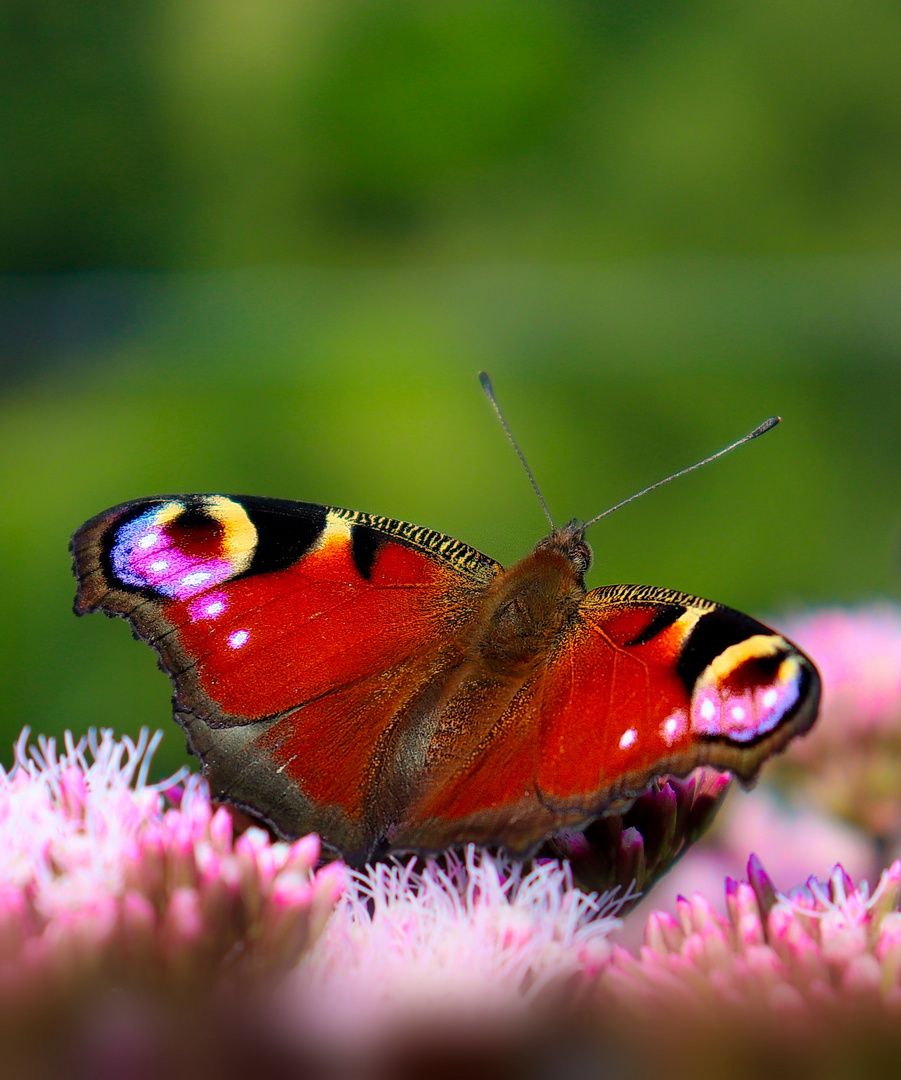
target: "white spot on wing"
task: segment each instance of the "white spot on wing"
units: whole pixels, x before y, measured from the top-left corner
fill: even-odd
[[[637,739],[637,730],[634,728],[630,728],[623,733],[619,742],[619,747],[622,749],[626,749],[634,745]]]
[[[187,575],[182,579],[182,586],[191,587],[202,584],[208,580],[212,575],[208,572],[204,572],[194,572]]]
[[[687,721],[685,713],[681,710],[676,710],[661,723],[660,730],[661,736],[668,746],[671,746],[676,740],[682,736],[685,730]]]
[[[237,630],[230,634],[228,640],[228,645],[233,649],[241,648],[247,641],[249,637],[249,631],[245,630]]]

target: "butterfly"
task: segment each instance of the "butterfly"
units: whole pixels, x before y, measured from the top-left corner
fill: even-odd
[[[560,830],[582,828],[601,815],[621,810],[663,775],[683,776],[705,764],[752,783],[765,760],[814,723],[820,683],[813,663],[779,633],[728,607],[681,592],[642,585],[613,585],[587,591],[584,580],[592,558],[582,521],[554,529],[509,570],[461,541],[412,523],[331,506],[253,496],[190,494],[137,499],[108,509],[83,525],[72,538],[78,615],[97,610],[128,620],[135,636],[151,644],[174,685],[173,710],[216,795],[261,818],[285,838],[316,831],[333,850],[358,865],[391,851],[433,852],[470,842],[493,844],[525,857]]]

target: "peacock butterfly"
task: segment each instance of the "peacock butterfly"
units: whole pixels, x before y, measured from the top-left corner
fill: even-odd
[[[561,829],[581,828],[607,812],[619,811],[663,774],[683,776],[705,764],[753,782],[764,760],[814,723],[820,683],[812,661],[778,633],[729,607],[670,589],[616,584],[587,592],[583,580],[592,558],[580,520],[556,528],[509,570],[459,540],[407,522],[334,507],[262,497],[195,494],[137,499],[106,510],[83,525],[72,538],[78,615],[95,610],[128,619],[135,635],[151,644],[174,684],[174,712],[215,793],[263,819],[286,838],[313,831],[354,864],[393,850],[435,851],[467,842],[495,843],[524,856]]]

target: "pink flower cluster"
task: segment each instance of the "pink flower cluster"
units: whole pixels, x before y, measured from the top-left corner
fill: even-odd
[[[823,701],[814,742],[829,740],[845,744],[853,736],[876,734],[898,738],[901,725],[901,610],[895,605],[885,602],[855,609],[827,609],[785,620],[785,632],[815,659],[823,680]],[[801,748],[811,745],[808,740],[801,743]]]
[[[609,933],[620,925],[618,912],[636,899],[630,892],[615,889],[600,896],[574,889],[569,864],[545,859],[530,866],[469,846],[462,856],[450,851],[442,858],[381,863],[352,874],[352,887],[346,890],[329,925],[291,986],[292,1006],[319,1035],[367,1041],[370,1046],[401,1029],[442,1019],[471,1027],[522,1021],[533,1003],[545,995],[557,993],[574,980],[582,983],[602,968],[610,957]]]
[[[623,913],[652,887],[708,829],[732,784],[731,774],[700,766],[685,778],[665,777],[658,780],[623,812],[598,818],[581,831],[569,830],[558,833],[543,846],[540,854],[568,861],[575,881],[581,889],[609,893],[625,890],[630,899],[622,902]]]
[[[901,1019],[901,861],[884,871],[872,896],[865,881],[857,888],[838,865],[826,883],[812,879],[786,896],[778,894],[757,860],[751,857],[747,883],[726,879],[726,915],[719,914],[702,895],[679,899],[676,916],[654,911],[646,923],[645,942],[638,955],[616,946],[602,981],[619,1006],[634,1009],[637,1015],[664,1001],[672,1011],[705,1017],[712,1022],[722,1022],[727,1013],[774,1008],[783,1020],[847,1012],[849,1008],[884,1009]]]
[[[14,769],[0,772],[0,1011],[4,1026],[16,1018],[60,1008],[68,996],[76,1006],[91,988],[138,986],[188,993],[280,974],[292,967],[320,933],[343,885],[343,867],[333,866],[313,874],[319,859],[319,839],[310,836],[291,845],[272,843],[263,831],[252,828],[235,840],[228,811],[212,807],[204,781],[194,776],[170,792],[181,805],[168,808],[159,785],[147,785],[147,769],[158,738],[116,741],[109,730],[75,741],[67,732],[62,753],[51,738],[29,747],[27,729],[18,742]]]
[[[887,608],[857,613],[828,613],[794,625],[793,634],[821,666],[825,685],[823,720],[776,768],[782,788],[745,794],[711,846],[685,859],[672,877],[703,864],[708,882],[703,893],[675,900],[673,913],[636,911],[625,921],[644,936],[635,953],[611,942],[620,916],[705,831],[730,781],[702,770],[685,779],[662,780],[621,815],[599,819],[583,833],[560,834],[531,865],[473,849],[435,859],[386,862],[353,873],[337,862],[316,870],[321,854],[315,836],[284,844],[254,827],[235,837],[231,813],[212,804],[203,779],[181,775],[156,786],[146,781],[157,737],[115,740],[109,730],[77,740],[19,739],[14,768],[0,772],[0,1043],[8,1066],[16,1046],[31,1055],[49,1031],[70,1033],[98,1031],[101,1050],[82,1039],[86,1074],[109,1074],[109,1047],[128,1030],[131,1058],[148,1075],[195,1075],[216,1065],[217,1075],[244,1075],[236,1063],[246,1050],[253,1076],[313,1061],[324,1077],[363,1061],[367,1052],[428,1028],[463,1046],[477,1032],[512,1033],[527,1065],[530,1031],[574,1039],[610,1064],[634,1061],[652,1071],[696,1076],[697,1048],[704,1048],[707,1075],[733,1076],[738,1046],[746,1063],[767,1040],[791,1038],[809,1054],[813,1031],[880,1028],[892,1064],[901,1046],[901,861],[886,869],[873,892],[836,867],[827,879],[789,889],[826,850],[850,861],[857,877],[878,865],[875,854],[901,842],[901,613]],[[782,893],[752,858],[746,883],[727,880],[723,910],[714,909],[727,862],[761,841]],[[176,1016],[165,1068],[148,1072],[156,1035]],[[720,1073],[710,1066],[715,1043],[724,1051]],[[778,798],[807,798],[780,811]],[[115,1032],[109,1017],[127,1018]]]
[[[644,945],[636,955],[617,946],[600,979],[597,1015],[604,1018],[602,1039],[628,1059],[634,1076],[666,1075],[675,1078],[787,1075],[896,1076],[901,1032],[901,861],[886,869],[872,894],[864,881],[857,888],[838,865],[825,883],[814,879],[786,895],[778,894],[755,858],[751,858],[747,882],[726,881],[726,915],[718,913],[703,895],[679,899],[675,916],[655,911],[647,920]],[[655,1038],[646,1038],[649,1017],[653,1020]]]
[[[855,610],[827,610],[789,621],[785,631],[815,659],[822,676],[823,694],[820,718],[808,737],[799,741],[776,770],[783,780],[827,812],[865,831],[891,850],[901,846],[901,608],[885,603]]]

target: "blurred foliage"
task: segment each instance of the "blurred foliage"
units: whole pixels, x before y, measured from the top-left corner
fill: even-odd
[[[461,0],[448,3],[383,0],[157,0],[136,6],[105,0],[1,0],[0,5],[0,208],[0,270],[64,269],[122,265],[162,268],[240,265],[249,261],[419,258],[597,258],[675,248],[751,254],[897,248],[901,234],[901,8],[890,0]]]
[[[1,748],[26,721],[40,730],[167,723],[166,682],[120,624],[71,618],[66,538],[81,521],[115,502],[154,492],[221,490],[317,500],[407,518],[459,536],[506,562],[525,552],[546,525],[478,390],[474,371],[487,367],[558,519],[592,514],[780,411],[788,422],[765,440],[632,506],[596,528],[594,581],[641,581],[687,589],[764,615],[791,606],[897,592],[901,386],[901,8],[887,0],[684,0],[497,0],[428,4],[404,0],[166,0],[131,6],[103,0],[0,0],[0,379],[0,460],[8,509],[0,521]],[[181,761],[180,737],[171,725],[161,768]]]

